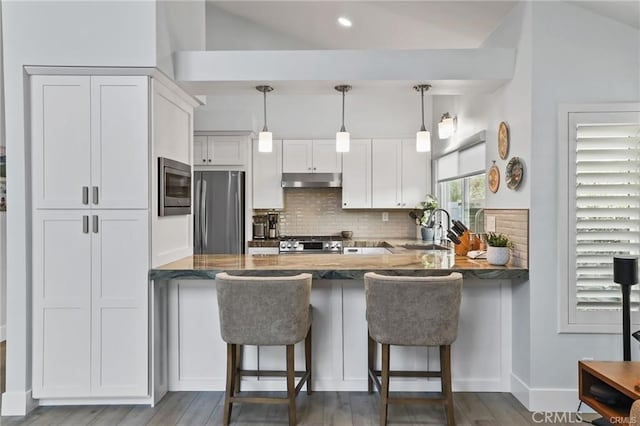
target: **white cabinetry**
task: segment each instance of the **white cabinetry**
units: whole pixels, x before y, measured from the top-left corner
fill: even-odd
[[[283,140],[282,154],[283,173],[340,173],[342,170],[342,155],[335,150],[335,141],[331,140]]]
[[[112,398],[130,398],[139,402],[149,397],[148,306],[148,269],[150,265],[149,169],[150,165],[149,123],[149,78],[145,76],[32,76],[31,80],[33,213],[33,396],[51,403],[69,401],[89,403]]]
[[[351,143],[350,151],[343,154],[342,196],[343,208],[372,208],[372,173],[371,140],[352,140]]]
[[[148,208],[148,202],[148,78],[136,76],[32,76],[32,101],[31,105],[33,146],[33,200],[35,208]]]
[[[424,197],[429,192],[430,160],[429,153],[415,152],[415,141],[411,140],[389,139],[380,139],[372,141],[372,208],[414,208]]]
[[[383,254],[390,254],[390,251],[383,247],[345,247],[343,250],[343,254],[371,255],[376,254],[376,255]]]
[[[244,165],[246,162],[246,157],[248,140],[246,136],[236,135],[209,135],[198,133],[194,136],[194,157],[193,162],[195,166],[203,165]]]
[[[254,139],[252,160],[253,164],[252,170],[253,188],[253,209],[282,209],[284,206],[283,198],[282,179],[282,140],[273,140],[273,147],[272,152],[267,153],[258,151],[258,141]]]

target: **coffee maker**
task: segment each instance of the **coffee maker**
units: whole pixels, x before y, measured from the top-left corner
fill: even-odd
[[[267,218],[268,216],[268,238],[271,239],[275,239],[279,238],[278,225],[279,218],[279,214],[277,213],[268,213]]]
[[[253,240],[261,239],[265,239],[268,232],[267,228],[268,220],[268,215],[254,215],[253,218]]]

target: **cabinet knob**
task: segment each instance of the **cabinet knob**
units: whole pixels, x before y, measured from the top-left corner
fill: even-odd
[[[206,159],[201,160],[204,162],[206,162]]]
[[[208,159],[208,162],[211,162],[211,159]]]
[[[316,169],[316,167],[313,167],[314,172]]]
[[[397,206],[400,206],[401,204],[402,203],[397,203]]]
[[[308,169],[308,170],[312,170],[310,166]]]
[[[345,203],[343,203],[344,206],[348,206],[347,205],[346,201]]]

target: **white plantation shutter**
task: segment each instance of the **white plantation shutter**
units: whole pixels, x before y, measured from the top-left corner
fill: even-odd
[[[640,255],[640,121],[636,113],[619,113],[612,122],[601,122],[584,114],[578,122],[570,123],[575,136],[569,139],[575,143],[570,168],[570,176],[574,177],[570,190],[574,213],[570,219],[573,223],[569,230],[573,237],[569,239],[570,276],[573,280],[570,314],[577,323],[607,323],[620,321],[621,297],[620,285],[613,283],[613,255]],[[638,286],[634,286],[632,294],[632,307],[638,310]]]

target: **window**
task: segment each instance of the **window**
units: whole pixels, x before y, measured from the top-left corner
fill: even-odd
[[[484,208],[485,202],[486,174],[482,173],[476,175],[439,182],[438,187],[438,197],[441,206],[451,214],[451,218],[461,221],[473,230],[478,229],[475,220],[475,215],[478,210]]]
[[[448,211],[453,219],[459,220],[475,231],[478,227],[475,223],[475,214],[479,209],[484,208],[485,201],[486,176],[485,171],[485,143],[479,143],[462,150],[453,152],[442,157],[437,160],[437,195],[440,206]]]
[[[565,331],[618,332],[621,315],[621,287],[613,281],[613,255],[640,255],[640,112],[612,112],[607,113],[568,113],[568,161],[566,209],[568,226],[566,232],[567,294],[561,298],[567,305],[566,323]],[[637,311],[639,302],[638,285],[632,289],[632,310]]]

